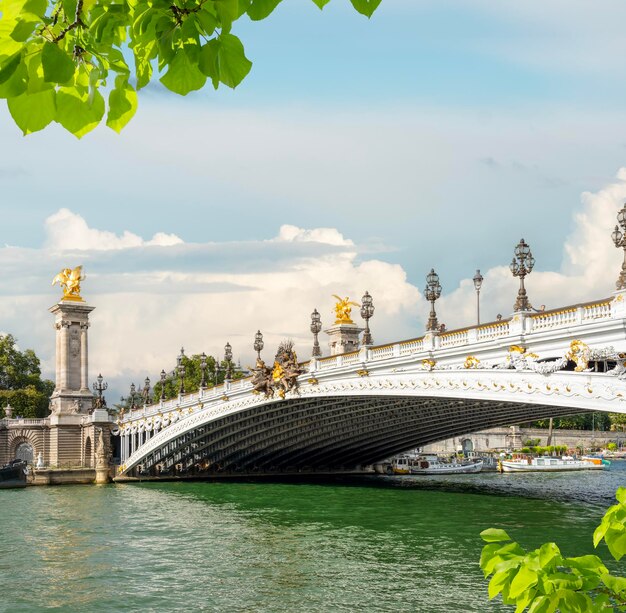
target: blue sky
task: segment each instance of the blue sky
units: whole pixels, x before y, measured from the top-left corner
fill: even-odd
[[[357,14],[345,0],[333,0],[322,12],[306,0],[286,0],[269,19],[259,23],[241,22],[235,28],[255,66],[238,90],[208,90],[180,99],[157,85],[141,92],[139,113],[120,137],[103,126],[79,141],[57,127],[23,138],[3,106],[0,110],[0,244],[20,249],[0,249],[0,264],[5,269],[5,306],[0,308],[0,330],[10,330],[50,361],[49,321],[44,306],[56,298],[47,285],[47,268],[65,258],[93,262],[92,293],[102,301],[98,312],[128,304],[130,291],[134,305],[164,293],[163,279],[187,272],[205,275],[212,296],[248,268],[261,277],[239,278],[241,285],[274,285],[299,262],[320,284],[305,295],[304,320],[318,290],[322,302],[331,287],[340,293],[355,275],[366,284],[369,273],[397,275],[397,295],[383,284],[378,293],[389,292],[388,304],[380,310],[393,317],[392,300],[402,301],[405,323],[382,326],[379,341],[421,332],[421,291],[427,270],[437,267],[446,296],[462,290],[478,266],[485,271],[507,264],[521,235],[532,245],[539,272],[562,273],[572,235],[585,231],[579,219],[587,191],[616,208],[622,192],[614,177],[626,163],[626,36],[626,4],[617,0],[583,1],[385,0],[370,21]],[[69,227],[81,237],[113,242],[126,231],[144,241],[125,256],[113,257],[53,233]],[[305,231],[328,227],[343,239],[325,238],[307,256],[289,240],[266,251],[286,223]],[[123,264],[141,280],[122,288],[116,302],[106,268],[118,275]],[[144,243],[157,233],[173,234],[191,248],[154,248]],[[266,326],[281,308],[266,295],[253,311],[267,310]],[[28,304],[44,312],[34,327],[19,315]],[[129,355],[100,347],[107,369]],[[587,291],[611,292],[613,273]],[[73,214],[62,222],[48,222],[63,207]],[[173,347],[180,345],[174,332],[162,335]],[[333,263],[322,270],[309,265],[315,259]],[[513,301],[494,303],[490,317]],[[299,335],[286,324],[274,333]],[[603,217],[609,239],[612,212]],[[547,292],[535,302],[559,300]],[[163,346],[154,347],[154,365]],[[187,289],[191,279],[177,279]],[[224,339],[210,337],[218,348]],[[461,313],[457,298],[449,302]]]

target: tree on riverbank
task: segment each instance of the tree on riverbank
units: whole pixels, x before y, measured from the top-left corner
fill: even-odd
[[[511,538],[504,530],[491,528],[480,533],[486,544],[483,549],[480,564],[486,578],[491,577],[488,589],[490,600],[501,594],[504,604],[516,606],[516,613],[552,613],[557,611],[574,613],[626,611],[626,577],[613,575],[597,555],[588,555],[569,558],[564,556],[556,543],[546,543],[536,550],[528,552]],[[616,494],[617,503],[609,508],[593,535],[594,548],[604,541],[610,553],[618,563],[626,553],[626,488],[620,487]]]
[[[185,393],[194,393],[199,390],[202,379],[201,354],[189,356],[183,356],[181,362],[185,370],[184,379]],[[225,361],[220,362],[216,371],[216,359],[212,356],[205,356],[206,361],[205,384],[207,389],[223,383],[226,375],[227,365]],[[166,373],[165,384],[165,399],[172,399],[178,396],[181,381],[176,368]],[[152,380],[156,381],[150,393],[150,402],[158,402],[161,396],[162,383],[159,376]],[[246,373],[232,364],[231,379],[235,380],[243,378]],[[137,387],[136,392],[135,404],[139,406],[143,404],[142,389]],[[126,409],[131,407],[131,396],[125,398],[121,406]]]
[[[216,90],[220,84],[234,89],[250,71],[253,63],[246,57],[242,41],[231,32],[235,22],[244,16],[255,22],[269,16],[283,0],[0,0],[0,98],[5,98],[14,121],[25,134],[39,131],[55,121],[79,138],[95,128],[107,113],[106,125],[118,132],[131,120],[137,108],[137,91],[146,86],[156,77],[169,90],[181,95],[203,88],[208,80]],[[357,11],[370,18],[382,0],[349,0]],[[321,9],[331,0],[311,0]],[[131,54],[135,63],[127,62]],[[108,105],[102,93],[108,94]]]
[[[47,416],[48,412],[49,398],[54,389],[54,382],[41,378],[40,360],[32,350],[28,349],[20,351],[13,335],[0,335],[0,416],[4,416],[4,408],[8,403],[14,408],[14,416],[20,416],[30,418]]]

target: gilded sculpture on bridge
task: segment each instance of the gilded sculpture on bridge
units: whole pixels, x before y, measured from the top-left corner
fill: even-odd
[[[84,301],[80,295],[80,284],[86,278],[82,270],[82,266],[78,266],[73,269],[65,268],[58,273],[54,278],[52,282],[53,287],[58,282],[64,291],[63,300]]]
[[[354,323],[351,318],[351,306],[361,307],[358,303],[350,301],[348,297],[342,298],[336,294],[332,296],[338,300],[334,307],[335,315],[335,324],[352,324]]]
[[[298,363],[297,356],[293,348],[293,341],[289,340],[282,342],[279,346],[272,368],[268,367],[262,359],[257,359],[256,367],[252,370],[253,374],[252,377],[253,393],[259,394],[262,393],[267,397],[272,398],[276,392],[283,399],[287,393],[292,391],[297,392],[298,386],[297,377],[305,371]]]

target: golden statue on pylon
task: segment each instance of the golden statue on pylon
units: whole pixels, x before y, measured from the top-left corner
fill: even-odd
[[[83,300],[80,294],[80,284],[86,278],[82,271],[82,266],[77,266],[75,269],[65,268],[55,276],[52,282],[53,287],[57,282],[63,288],[64,294],[62,299],[65,300],[78,301],[82,302]]]
[[[336,294],[332,296],[338,300],[334,307],[336,320],[335,319],[335,324],[352,324],[354,323],[351,318],[351,305],[359,307],[362,306],[357,303],[349,301],[349,297],[342,298]]]

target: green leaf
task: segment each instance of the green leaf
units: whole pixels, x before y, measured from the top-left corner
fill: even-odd
[[[239,17],[239,13],[238,0],[214,0],[214,4],[217,14],[220,19],[223,28],[228,31],[232,25],[232,22]]]
[[[122,76],[116,79],[116,87],[110,92],[109,99],[109,110],[107,118],[107,126],[119,133],[133,117],[137,109],[137,95],[134,89],[128,83],[126,78]]]
[[[489,543],[494,542],[510,541],[511,539],[509,535],[503,530],[494,528],[490,528],[481,532],[480,535],[483,540],[484,541]]]
[[[220,70],[220,78],[221,82],[230,87],[235,88],[243,79],[249,73],[253,63],[245,56],[243,44],[241,43],[240,39],[233,35],[227,34],[220,38],[219,64]]]
[[[166,87],[172,91],[181,95],[187,95],[189,92],[203,88],[206,81],[206,76],[201,72],[196,64],[192,63],[188,55],[183,48],[176,53],[173,60],[170,64],[167,72],[160,80]]]
[[[368,17],[369,19],[374,12],[380,4],[382,0],[350,0],[355,9],[360,13]]]
[[[57,94],[57,114],[56,121],[77,137],[80,138],[93,129],[99,124],[104,114],[105,108],[104,100],[101,94],[97,91],[94,93],[93,102],[89,105],[88,95],[81,95],[73,88],[61,88]]]
[[[324,9],[322,8],[331,0],[313,0],[313,1],[320,9]]]
[[[16,123],[25,135],[41,130],[51,123],[55,119],[56,113],[56,92],[53,88],[36,93],[30,94],[23,94],[17,97],[10,98],[7,102],[10,113]]]
[[[491,579],[488,586],[488,591],[489,599],[492,599],[500,593],[505,585],[510,581],[511,577],[515,574],[514,570],[497,571]]]
[[[22,55],[18,52],[16,64],[14,57],[0,72],[0,98],[9,98],[18,96],[26,91],[28,82],[28,73],[26,64],[22,60]]]
[[[43,45],[42,56],[42,63],[44,74],[44,81],[51,83],[65,84],[74,76],[76,66],[72,58],[56,44],[47,42]]]
[[[611,590],[616,594],[621,594],[622,592],[626,592],[626,578],[613,576],[609,574],[606,574],[601,577],[602,582]]]
[[[28,13],[20,15],[20,18],[11,33],[11,38],[17,42],[24,42],[29,39],[36,27],[41,21],[40,17]]]
[[[200,49],[199,68],[205,75],[211,78],[216,89],[219,81],[232,88],[236,87],[250,71],[252,64],[245,56],[243,45],[237,37],[231,34],[224,34],[218,38],[211,40]]]
[[[0,70],[0,85],[4,84],[15,72],[20,64],[22,57],[22,52],[18,51],[11,56],[7,58],[2,62]]]
[[[592,555],[586,555],[584,556],[570,558],[566,558],[565,563],[571,567],[585,574],[601,574],[609,572],[598,556]]]
[[[619,487],[616,493],[616,498],[619,502],[620,504],[625,505],[626,505],[626,487]]]
[[[264,19],[271,14],[282,0],[252,0],[247,12],[250,19],[255,21]]]
[[[537,573],[523,566],[522,566],[511,583],[509,594],[510,597],[515,599],[519,596],[526,590],[535,585],[538,581],[538,577]]]
[[[539,558],[541,566],[544,567],[548,566],[556,557],[560,558],[560,551],[555,543],[544,543],[539,550]]]

